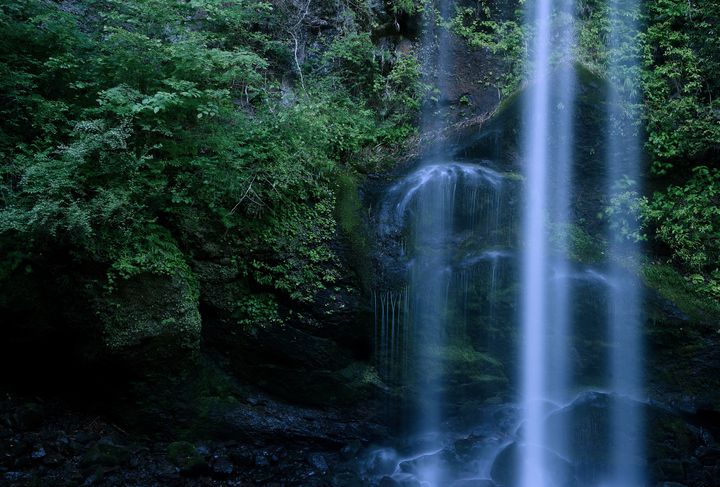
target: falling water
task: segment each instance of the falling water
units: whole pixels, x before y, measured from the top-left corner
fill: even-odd
[[[560,64],[551,75],[552,88],[550,95],[555,106],[551,113],[550,153],[551,159],[549,170],[552,175],[552,181],[548,204],[548,219],[556,235],[553,239],[555,246],[560,248],[555,250],[550,258],[552,274],[564,275],[570,271],[570,263],[565,249],[568,245],[569,226],[572,222],[570,206],[570,196],[572,189],[572,176],[574,129],[573,120],[575,113],[575,74],[573,60],[573,51],[575,38],[574,19],[574,0],[562,0],[558,14],[559,18],[555,37],[559,45]],[[568,362],[569,338],[570,333],[569,286],[567,279],[551,279],[549,286],[549,307],[548,322],[551,326],[548,345],[548,398],[556,403],[563,403],[570,399],[570,366]],[[562,437],[556,432],[552,432],[557,436]]]
[[[551,161],[549,168],[553,180],[548,203],[548,219],[556,235],[553,240],[557,248],[550,257],[551,275],[562,275],[570,272],[571,266],[566,250],[569,246],[569,229],[572,222],[570,196],[572,191],[575,100],[576,93],[574,64],[575,26],[574,0],[560,0],[555,31],[555,36],[560,64],[551,75],[551,98],[555,106],[551,113]],[[571,282],[566,279],[551,279],[547,286],[549,291],[547,322],[548,326],[547,361],[547,398],[555,404],[563,404],[570,400],[573,391],[571,365],[569,359],[572,344],[571,339],[570,304]],[[559,420],[553,428],[547,431],[549,445],[555,451],[566,451],[568,444],[568,425]]]
[[[543,450],[546,440],[544,425],[544,401],[546,397],[546,382],[547,372],[544,367],[547,349],[546,342],[546,310],[547,298],[545,285],[548,263],[547,246],[545,229],[548,200],[548,155],[550,83],[551,0],[537,0],[531,16],[537,29],[531,63],[533,84],[525,101],[523,155],[526,166],[525,208],[523,224],[524,246],[522,265],[522,326],[523,338],[521,376],[522,403],[525,449],[518,465],[522,487],[544,487],[546,483]]]
[[[635,487],[642,485],[642,421],[639,403],[628,400],[641,395],[640,287],[633,273],[639,248],[627,238],[617,238],[618,228],[636,229],[626,212],[614,212],[609,220],[608,272],[574,266],[568,256],[571,228],[576,222],[572,203],[576,143],[575,134],[577,95],[575,7],[574,0],[535,0],[528,3],[527,19],[533,33],[529,62],[531,83],[523,100],[521,154],[524,165],[520,308],[519,405],[502,405],[517,412],[506,425],[487,428],[487,440],[477,441],[477,456],[470,467],[448,466],[446,453],[455,448],[449,408],[485,397],[476,389],[470,396],[453,378],[452,352],[474,357],[494,348],[493,329],[508,329],[510,303],[499,313],[501,288],[508,297],[513,282],[507,270],[514,257],[512,237],[499,229],[512,227],[508,180],[493,169],[493,161],[457,162],[439,135],[448,114],[442,102],[423,112],[422,132],[437,137],[418,165],[384,193],[379,206],[378,223],[382,277],[372,298],[375,315],[375,356],[378,371],[386,383],[403,389],[406,443],[402,454],[390,447],[371,451],[367,477],[377,483],[383,475],[432,487],[449,485],[456,480],[485,481],[498,475],[508,487],[548,487],[572,485]],[[593,399],[592,393],[573,401],[577,385],[570,358],[578,325],[570,304],[575,293],[591,294],[598,304],[607,301],[607,338],[609,345],[607,384],[610,396],[610,425],[602,432],[609,440],[609,460],[601,468],[585,461],[585,452],[573,452],[570,404]],[[636,100],[634,70],[637,62],[632,45],[635,0],[611,0],[609,79],[624,90],[609,90],[607,119],[606,198],[612,202],[638,178],[639,147],[636,114],[630,109]],[[439,0],[436,8],[426,8],[425,60],[426,80],[438,87],[442,101],[447,90],[451,36],[436,24],[436,15],[447,18],[451,7],[449,0]],[[503,470],[500,451],[509,451],[516,447],[510,470]],[[485,374],[480,358],[472,365]],[[493,421],[479,416],[475,420],[489,424]]]
[[[626,400],[641,395],[641,376],[642,350],[640,337],[641,315],[640,283],[635,273],[639,252],[638,245],[621,230],[631,233],[637,231],[637,220],[626,211],[614,211],[610,219],[610,275],[615,284],[611,289],[608,314],[610,335],[613,345],[610,358],[610,389],[616,396],[611,408],[612,441],[612,476],[609,483],[614,487],[633,487],[644,485],[644,476],[642,472],[643,434],[640,402]],[[625,192],[635,189],[639,179],[640,147],[638,133],[638,72],[639,60],[636,19],[639,5],[637,0],[611,0],[610,5],[610,34],[608,47],[610,52],[609,77],[613,84],[608,97],[608,147],[606,155],[608,171],[607,192],[612,202]]]
[[[573,1],[538,0],[531,5],[528,16],[536,30],[530,62],[532,84],[525,99],[523,153],[526,169],[522,310],[523,350],[521,375],[524,449],[518,464],[522,487],[539,487],[558,484],[557,471],[549,463],[547,451],[567,451],[568,429],[558,415],[551,430],[547,429],[547,413],[552,404],[564,404],[572,394],[572,372],[568,359],[572,334],[569,308],[570,280],[565,278],[550,279],[550,275],[567,276],[572,271],[566,255],[551,249],[547,230],[557,233],[554,241],[566,239],[572,219],[569,201],[571,190],[573,155],[573,111],[575,92],[575,76],[572,66],[572,49],[575,39]],[[629,487],[641,485],[641,457],[640,410],[637,402],[626,400],[640,393],[640,350],[638,329],[640,320],[639,285],[630,268],[637,259],[638,248],[620,232],[619,228],[636,229],[627,213],[615,211],[610,220],[609,279],[613,284],[609,289],[608,335],[612,344],[609,360],[610,392],[614,394],[609,435],[611,447],[610,486]],[[611,89],[608,99],[607,195],[611,201],[627,189],[627,181],[637,181],[639,149],[633,106],[637,79],[632,79],[637,58],[618,53],[633,53],[635,0],[612,0],[609,45],[610,56],[609,77],[615,84],[621,83],[625,90]],[[554,54],[563,61],[553,71],[550,64]],[[561,250],[568,242],[560,242]]]
[[[508,237],[498,230],[501,223],[500,213],[504,206],[503,194],[504,178],[486,165],[445,161],[423,164],[391,187],[384,196],[379,216],[379,236],[393,258],[386,271],[396,270],[402,276],[388,281],[408,283],[396,291],[377,291],[374,295],[376,337],[375,354],[379,371],[385,380],[411,387],[411,403],[407,409],[411,424],[407,425],[409,435],[416,437],[422,453],[414,455],[418,466],[413,468],[414,475],[428,486],[446,486],[447,475],[435,454],[444,447],[445,433],[442,423],[449,414],[443,408],[447,394],[463,394],[450,385],[447,377],[453,373],[447,363],[447,354],[453,350],[467,350],[469,340],[466,334],[469,323],[477,324],[477,318],[469,313],[468,296],[479,292],[486,295],[489,311],[487,319],[492,322],[495,290],[504,279],[504,262],[511,254],[502,247]],[[485,249],[477,254],[464,254],[462,241],[483,241]],[[407,474],[397,471],[398,476]]]

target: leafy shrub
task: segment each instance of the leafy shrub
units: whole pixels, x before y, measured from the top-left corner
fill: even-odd
[[[655,229],[655,237],[673,251],[673,259],[686,270],[687,277],[696,287],[705,292],[720,298],[720,170],[700,166],[693,169],[693,176],[682,186],[670,186],[666,191],[655,193],[652,198],[643,200],[642,209],[647,225]]]

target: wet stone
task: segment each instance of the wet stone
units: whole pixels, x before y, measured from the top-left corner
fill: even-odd
[[[685,473],[683,463],[679,461],[669,460],[664,460],[659,463],[659,467],[666,480],[673,481],[683,480],[685,477]]]
[[[32,458],[36,460],[43,459],[47,454],[44,448],[42,447],[38,447],[32,451],[31,456]]]
[[[333,487],[362,487],[365,485],[358,475],[353,472],[341,472],[337,473],[333,476],[332,483]]]
[[[398,463],[398,457],[395,451],[388,449],[382,449],[371,452],[364,466],[367,474],[371,476],[388,475],[393,473]]]
[[[81,466],[93,466],[98,465],[111,467],[126,464],[130,458],[130,451],[126,447],[114,444],[109,440],[102,440],[91,446],[85,453],[81,461]]]
[[[307,460],[310,465],[321,474],[325,474],[329,469],[328,464],[325,458],[322,454],[317,453],[313,453],[308,456]]]
[[[270,462],[266,454],[257,454],[254,461],[255,465],[259,467],[266,467],[270,465]]]
[[[356,457],[359,452],[361,447],[358,442],[354,442],[346,445],[340,450],[340,458],[345,461],[350,460]]]
[[[491,480],[487,479],[466,479],[462,480],[459,480],[453,483],[450,487],[497,487],[497,484]]]
[[[384,476],[380,481],[378,484],[378,487],[401,487],[401,484],[392,478],[388,476]]]
[[[225,478],[230,476],[234,472],[234,467],[232,463],[229,458],[224,456],[220,456],[214,460],[212,467],[212,472],[214,477],[221,478]]]
[[[13,416],[12,420],[13,426],[21,430],[31,430],[40,426],[44,420],[44,409],[42,405],[34,403],[29,403],[20,407]]]
[[[53,454],[49,454],[42,459],[44,465],[48,466],[49,467],[56,467],[62,464],[63,463],[63,459],[58,455]]]
[[[4,476],[3,476],[6,481],[11,482],[16,482],[24,480],[29,479],[30,475],[26,473],[22,472],[14,471],[8,471],[10,472],[6,472]]]
[[[230,456],[234,463],[238,465],[249,466],[255,465],[255,458],[250,450],[244,449],[238,449],[231,451]]]
[[[82,444],[87,444],[97,438],[93,437],[95,436],[83,431],[79,431],[74,435],[74,439],[77,443]]]
[[[174,442],[168,445],[167,450],[168,460],[179,469],[180,473],[187,476],[199,475],[207,469],[207,464],[204,457],[198,451],[195,446],[188,442],[181,441],[179,442]]]

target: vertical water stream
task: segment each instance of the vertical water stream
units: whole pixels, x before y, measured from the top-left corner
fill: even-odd
[[[617,237],[618,227],[628,228],[625,213],[616,211],[607,223],[609,244],[604,268],[584,267],[570,260],[571,234],[577,218],[571,196],[577,192],[575,124],[583,115],[577,112],[579,90],[576,62],[575,0],[528,0],[526,18],[532,36],[528,53],[529,83],[522,100],[520,145],[522,184],[496,169],[500,163],[486,160],[458,161],[440,134],[445,126],[453,39],[436,21],[452,14],[451,0],[439,0],[434,8],[426,8],[423,49],[427,82],[439,89],[439,103],[429,104],[422,117],[422,132],[433,141],[412,169],[385,190],[380,200],[377,218],[382,277],[373,296],[375,357],[378,372],[399,400],[392,406],[402,419],[402,442],[370,451],[365,467],[366,478],[375,486],[386,476],[397,482],[430,487],[469,485],[524,487],[639,487],[642,483],[642,415],[636,399],[641,389],[640,286],[631,269],[640,251],[629,239]],[[617,183],[638,179],[639,147],[636,118],[627,108],[635,93],[610,89],[607,100],[607,154],[599,171],[605,174],[604,201],[609,204],[628,187]],[[578,448],[573,407],[595,399],[592,395],[573,399],[585,387],[608,388],[611,418],[598,437],[608,438],[607,458],[602,466]],[[599,372],[579,381],[573,356],[578,346],[577,334],[586,319],[604,321],[608,332],[589,342],[586,327],[583,346],[607,347],[608,355]],[[632,36],[635,0],[611,0],[609,50],[621,50]],[[573,301],[579,293],[598,303],[606,303],[607,319],[603,316],[578,316]],[[638,59],[615,57],[610,62],[608,79],[617,84],[628,70]],[[514,235],[513,206],[519,187],[523,206],[520,239]],[[496,358],[499,354],[518,371],[515,382]],[[517,388],[518,402],[503,392]],[[461,431],[459,426],[472,423],[475,429]],[[516,259],[521,270],[513,274]]]
[[[609,335],[613,344],[609,359],[610,391],[615,395],[611,410],[612,440],[611,444],[613,464],[611,486],[633,487],[643,485],[644,476],[641,470],[643,454],[643,422],[640,403],[634,400],[642,394],[641,288],[637,273],[640,249],[637,243],[627,235],[638,231],[637,219],[626,211],[614,211],[610,216],[608,236],[610,257],[609,274],[614,285],[610,289],[608,317]],[[610,4],[609,75],[613,87],[608,94],[608,145],[606,155],[608,174],[606,191],[611,204],[621,200],[624,192],[637,190],[640,177],[640,155],[638,102],[639,82],[638,76],[639,54],[636,38],[637,34],[638,0],[610,0]]]

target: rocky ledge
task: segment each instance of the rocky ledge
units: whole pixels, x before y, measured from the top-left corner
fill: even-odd
[[[244,485],[291,486],[344,486],[363,485],[357,473],[357,457],[363,445],[359,438],[368,428],[360,424],[334,422],[332,415],[324,417],[312,411],[289,407],[283,410],[281,405],[258,398],[246,409],[239,408],[228,419],[228,425],[246,429],[240,440],[217,440],[200,441],[181,438],[152,438],[126,431],[107,418],[89,412],[79,413],[77,406],[55,400],[21,397],[5,392],[0,397],[0,485],[25,486],[237,486]],[[253,420],[250,410],[263,409],[258,415],[263,424]],[[278,427],[274,428],[270,418],[275,418]],[[265,435],[259,434],[266,426]]]

